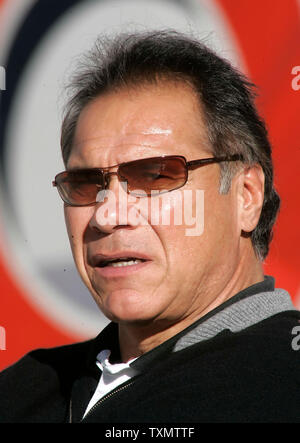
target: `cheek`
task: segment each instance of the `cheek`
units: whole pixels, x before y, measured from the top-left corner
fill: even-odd
[[[84,234],[88,225],[90,218],[89,211],[85,210],[88,208],[81,208],[65,206],[64,210],[65,220],[68,235],[74,258],[78,255],[78,253],[82,254],[83,248],[83,242]]]
[[[139,213],[141,224],[146,221],[150,225],[154,227],[157,226],[181,227],[185,228],[195,223],[195,219],[192,214],[196,214],[195,210],[196,202],[196,194],[191,191],[176,190],[171,192],[167,192],[149,199],[137,199],[135,206],[135,211]]]
[[[224,260],[224,256],[229,257],[233,255],[239,239],[237,209],[232,194],[229,193],[225,195],[215,194],[210,198],[206,198],[205,203],[205,221],[203,237],[204,243],[204,247],[212,254],[213,250],[219,258]],[[215,256],[214,260],[219,260]]]
[[[196,209],[196,201],[195,196],[188,192],[184,192],[178,190],[168,194],[164,194],[159,198],[159,202],[155,200],[155,210],[151,212],[152,217],[151,224],[152,228],[156,233],[164,249],[169,267],[169,271],[175,270],[175,274],[187,264],[188,258],[195,247],[195,242],[201,242],[202,227],[204,215],[200,207]]]
[[[65,220],[67,230],[72,253],[75,264],[78,272],[86,286],[91,290],[90,281],[87,273],[85,261],[85,249],[84,236],[91,217],[90,208],[80,207],[70,207],[66,206],[64,210]]]

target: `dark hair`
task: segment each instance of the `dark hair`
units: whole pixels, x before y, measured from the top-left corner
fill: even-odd
[[[73,139],[78,118],[83,108],[91,101],[105,92],[160,81],[164,79],[183,82],[191,85],[198,95],[204,115],[210,149],[214,155],[241,153],[247,165],[260,164],[265,174],[265,190],[263,206],[258,224],[251,234],[252,242],[257,255],[262,261],[267,255],[272,235],[272,230],[280,204],[280,199],[273,185],[273,168],[271,156],[271,148],[266,128],[256,109],[254,87],[240,72],[198,40],[172,31],[155,31],[146,33],[122,34],[114,38],[104,38],[98,39],[93,49],[85,55],[75,75],[70,82],[71,96],[67,103],[62,127],[61,144],[63,159],[66,164],[72,148]],[[221,179],[220,192],[227,193],[233,175],[236,170],[232,165],[225,163],[221,167]]]

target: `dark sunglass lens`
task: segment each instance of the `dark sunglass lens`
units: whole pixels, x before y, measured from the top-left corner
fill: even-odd
[[[186,172],[185,163],[183,159],[179,157],[156,157],[158,158],[144,159],[127,163],[120,166],[119,172],[121,179],[126,180],[130,192],[141,190],[150,195],[152,190],[160,192],[173,190],[183,185],[186,180]]]
[[[103,188],[102,184],[103,180],[101,174],[97,171],[86,171],[76,171],[66,172],[57,179],[57,186],[61,196],[63,200],[67,203],[71,205],[78,206],[82,206],[95,203],[96,201],[98,192]]]

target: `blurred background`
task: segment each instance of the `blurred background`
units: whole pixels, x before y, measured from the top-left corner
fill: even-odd
[[[299,131],[300,91],[300,0],[61,0],[0,0],[0,239],[0,370],[11,364],[31,349],[59,345],[89,338],[97,334],[107,323],[78,276],[72,258],[64,224],[62,203],[51,184],[56,173],[64,169],[60,154],[60,126],[65,94],[64,86],[80,55],[91,47],[98,34],[112,35],[120,31],[170,28],[185,32],[204,40],[207,44],[249,76],[258,87],[257,105],[268,126],[273,148],[275,167],[275,182],[282,198],[282,208],[276,228],[270,254],[265,263],[265,273],[276,277],[276,285],[289,291],[296,306],[300,309],[300,200],[299,195],[300,151]]]

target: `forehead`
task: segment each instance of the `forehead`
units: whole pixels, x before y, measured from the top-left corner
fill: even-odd
[[[86,160],[101,155],[101,161],[112,155],[117,159],[121,155],[120,161],[131,160],[132,154],[144,156],[145,152],[151,151],[151,155],[170,154],[192,155],[195,148],[195,155],[202,151],[208,152],[208,144],[202,109],[197,95],[191,87],[182,83],[163,82],[155,85],[144,85],[137,88],[129,88],[101,95],[88,104],[80,114],[77,124],[72,151],[69,161]],[[162,152],[165,148],[166,152]]]

